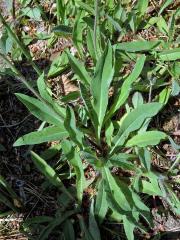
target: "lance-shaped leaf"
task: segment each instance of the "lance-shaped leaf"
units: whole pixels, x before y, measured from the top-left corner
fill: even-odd
[[[91,78],[85,68],[83,64],[77,60],[74,56],[67,51],[66,53],[67,53],[69,61],[74,72],[79,78],[81,82],[85,84],[87,86],[89,86],[91,82]]]
[[[107,197],[108,204],[110,208],[114,210],[123,215],[126,215],[131,222],[135,224],[138,228],[144,230],[143,226],[142,225],[138,223],[138,217],[140,213],[151,225],[150,213],[148,207],[143,203],[135,192],[131,190],[130,186],[120,180],[117,179],[117,182],[115,179],[111,174],[109,169],[104,167],[102,175],[104,180],[105,180]]]
[[[143,147],[157,145],[161,140],[166,138],[168,136],[164,133],[159,131],[146,131],[148,132],[141,133],[135,136],[129,140],[128,141],[126,145],[128,147],[136,146],[141,147]]]
[[[134,52],[149,51],[157,47],[161,42],[162,41],[146,41],[142,40],[144,41],[139,40],[141,41],[137,41],[125,42],[116,44],[116,50],[123,50],[129,52]]]
[[[137,151],[139,158],[142,164],[146,169],[148,171],[150,171],[151,163],[152,156],[150,151],[149,151],[145,148],[138,148]]]
[[[40,75],[37,81],[38,90],[40,94],[43,99],[50,103],[52,103],[52,96],[51,98],[49,91],[48,93],[48,88],[45,82],[45,75],[44,73]]]
[[[161,103],[153,102],[155,103],[151,103],[143,104],[138,107],[129,113],[127,115],[123,121],[121,126],[117,134],[114,138],[113,141],[114,145],[111,150],[110,153],[111,154],[114,152],[117,147],[122,146],[128,137],[130,133],[134,131],[139,129],[142,125],[144,121],[148,118],[150,118],[157,114],[162,107],[163,106]]]
[[[113,104],[108,113],[105,119],[106,120],[107,120],[124,104],[128,97],[130,92],[132,83],[135,82],[141,73],[144,66],[145,60],[146,59],[145,55],[143,55],[139,58],[138,58],[137,62],[132,72],[124,81],[120,90],[115,99]]]
[[[96,61],[96,52],[94,47],[93,38],[93,31],[89,26],[87,29],[87,35],[86,39],[88,51],[90,55],[93,60],[94,64]]]
[[[76,126],[76,121],[73,109],[71,107],[67,107],[66,112],[66,118],[64,122],[64,125],[67,131],[68,132],[71,139],[75,143],[81,148],[82,148],[83,142],[82,144],[83,136],[82,132],[79,131]]]
[[[102,179],[99,183],[98,187],[98,191],[96,199],[95,208],[95,215],[98,217],[99,223],[102,223],[104,219],[108,209],[108,205],[106,197],[106,193],[104,185],[104,181]]]
[[[78,51],[78,54],[79,52],[80,56],[83,56],[83,33],[84,29],[86,26],[85,22],[83,21],[83,17],[84,17],[86,13],[83,11],[79,11],[79,12],[76,17],[73,30],[73,42]]]
[[[43,129],[44,130],[32,132],[21,137],[15,142],[13,146],[18,147],[16,146],[28,145],[39,144],[44,142],[53,141],[57,141],[67,137],[68,136],[68,132],[66,130],[63,126],[59,127],[53,126],[52,127],[48,127]]]
[[[68,160],[72,165],[74,168],[76,175],[76,181],[77,193],[77,197],[80,203],[82,201],[83,191],[86,184],[86,179],[85,181],[83,166],[82,161],[80,157],[78,152],[76,150],[72,145],[70,141],[66,140],[65,139],[62,143],[62,148],[63,152],[66,156]]]
[[[162,7],[161,7],[159,12],[158,15],[161,15],[162,13],[165,9],[166,8],[174,1],[172,0],[165,0],[162,5]]]
[[[69,26],[63,25],[59,25],[55,27],[51,30],[55,33],[55,34],[59,36],[63,36],[67,37],[72,35],[73,33],[73,28]]]
[[[51,64],[48,74],[48,78],[52,78],[57,76],[61,74],[63,72],[69,67],[70,67],[70,65],[68,59],[68,58],[65,52],[63,52],[63,53],[54,58]]]
[[[158,58],[163,61],[175,61],[180,59],[180,48],[176,48],[168,50],[161,51],[163,52],[158,53]]]
[[[130,161],[138,158],[137,157],[135,154],[122,153],[118,153],[120,154],[115,154],[111,157],[109,158],[107,162],[107,166],[112,167],[112,166],[117,167],[119,167],[127,170],[127,169],[131,170],[136,171],[137,166]]]
[[[39,155],[32,151],[31,150],[32,159],[34,163],[39,170],[51,183],[53,185],[57,187],[62,187],[63,185],[63,184],[58,176],[52,167],[46,163],[46,161],[39,156]]]
[[[129,220],[127,216],[123,215],[123,223],[125,232],[128,240],[134,240],[134,232],[133,234],[135,227],[136,227],[134,223]]]
[[[132,206],[133,202],[132,201],[131,194],[127,186],[125,188],[125,184],[121,182],[122,183],[118,185],[114,178],[111,174],[110,170],[109,169],[104,167],[102,173],[102,175],[106,185],[106,190],[112,197],[118,205],[120,209],[121,209],[128,212],[132,210]]]
[[[70,220],[72,219],[67,219],[63,225],[63,231],[65,239],[73,240],[77,239],[75,237],[75,233],[72,221]]]
[[[109,43],[104,53],[97,63],[95,71],[95,75],[94,78],[91,83],[91,89],[93,97],[93,105],[95,110],[98,117],[98,124],[99,122],[98,129],[98,137],[100,137],[100,133],[102,126],[107,107],[108,103],[108,93],[111,82],[113,78],[114,72],[114,51],[110,43]]]
[[[95,218],[94,213],[94,199],[92,199],[90,208],[89,221],[89,231],[93,238],[94,239],[102,240],[101,239],[100,232],[98,226],[98,225]]]
[[[105,133],[106,141],[109,146],[111,146],[111,142],[113,137],[114,127],[112,121],[111,122],[110,120],[106,122],[105,127]]]
[[[36,99],[37,98],[30,97],[26,95],[18,93],[16,93],[17,98],[26,106],[33,115],[43,121],[45,121],[51,124],[56,125],[62,125],[62,118],[48,106],[44,103]]]
[[[91,99],[89,95],[89,93],[87,89],[84,85],[80,83],[80,88],[81,96],[84,102],[88,115],[91,120],[93,125],[95,128],[95,130],[98,125],[98,121],[97,116],[92,104]]]
[[[141,16],[143,16],[146,12],[148,8],[148,6],[149,0],[142,0],[144,1],[140,0],[138,1],[137,2],[137,8]]]

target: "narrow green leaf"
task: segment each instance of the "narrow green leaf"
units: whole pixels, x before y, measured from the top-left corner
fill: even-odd
[[[75,91],[71,92],[66,95],[61,97],[61,101],[65,103],[68,103],[72,101],[77,100],[80,96],[80,95],[79,91]]]
[[[180,150],[180,145],[176,144],[173,139],[169,136],[168,137],[168,138],[170,142],[172,147],[176,150]]]
[[[41,19],[41,12],[39,8],[38,7],[32,8],[33,7],[29,8],[31,7],[25,7],[27,8],[22,8],[21,11],[22,11],[22,15],[25,15],[32,19],[36,21],[40,21]]]
[[[137,8],[141,16],[143,16],[146,12],[148,7],[149,1],[150,0],[138,0],[137,4]]]
[[[40,155],[42,159],[43,158],[46,162],[47,161],[53,158],[60,152],[61,148],[61,143],[56,143],[58,144],[55,144],[46,149],[42,152],[41,153]]]
[[[121,32],[122,32],[122,29],[119,23],[117,22],[119,21],[114,20],[112,17],[107,14],[106,16],[108,20],[113,26],[116,31]]]
[[[155,195],[164,196],[165,198],[166,194],[164,190],[162,191],[160,187],[159,182],[160,175],[154,172],[150,171],[151,172],[146,172],[144,175],[145,177],[149,179],[149,181],[143,180],[142,181],[142,192],[145,193],[146,193],[150,195]]]
[[[109,146],[111,146],[111,144],[113,136],[114,128],[113,123],[109,120],[108,120],[105,125],[105,133],[106,141]]]
[[[85,221],[81,215],[78,216],[79,220],[79,224],[81,229],[81,235],[84,236],[83,240],[94,240],[89,231],[87,228],[86,223],[85,225]]]
[[[162,7],[161,7],[159,12],[158,15],[162,15],[161,14],[165,9],[166,8],[172,3],[173,3],[173,0],[167,0],[163,3]]]
[[[82,162],[81,158],[80,158],[79,154],[76,150],[72,145],[70,141],[66,140],[62,141],[62,149],[67,158],[67,160],[71,163],[74,168],[76,175],[76,183],[77,193],[77,197],[80,203],[81,203],[83,194],[84,187],[86,183]]]
[[[138,151],[139,158],[142,164],[143,164],[147,171],[150,171],[150,169],[152,157],[151,153],[145,148],[138,148],[137,153]]]
[[[89,86],[91,82],[91,78],[85,68],[83,64],[76,59],[73,55],[68,52],[66,52],[68,56],[68,58],[70,62],[72,68],[75,73],[79,78],[80,82],[81,80],[83,84],[84,83],[87,87]]]
[[[135,165],[130,161],[138,158],[137,157],[137,156],[133,154],[121,153],[117,154],[116,154],[112,156],[108,159],[107,166],[112,167],[112,166],[117,167],[124,168],[122,169],[127,169],[135,171],[136,169],[136,165]]]
[[[66,220],[64,224],[63,225],[63,232],[66,240],[75,240],[75,233],[73,225],[71,221],[72,220]]]
[[[158,58],[163,61],[172,61],[179,60],[180,58],[180,48],[176,48],[174,49],[166,50],[159,53],[158,54]]]
[[[146,59],[145,55],[142,55],[142,56],[138,58],[137,62],[132,72],[124,81],[120,90],[115,99],[113,104],[108,113],[105,119],[105,121],[112,117],[115,112],[124,104],[128,97],[130,92],[132,83],[135,82],[141,73],[144,66],[145,61]]]
[[[113,78],[114,72],[114,52],[112,47],[110,43],[108,43],[108,45],[104,53],[100,59],[97,63],[95,71],[95,75],[94,78],[91,83],[91,89],[93,97],[93,105],[97,115],[99,124],[97,129],[98,133],[98,138],[100,138],[100,134],[103,122],[107,107],[108,103],[108,93],[111,82]]]
[[[134,240],[134,234],[133,234],[135,227],[135,225],[130,221],[129,220],[127,217],[127,216],[124,215],[123,218],[123,224],[126,235],[128,240]]]
[[[82,55],[83,57],[83,32],[85,27],[85,23],[83,21],[83,19],[82,19],[85,14],[85,12],[84,11],[80,11],[77,15],[76,17],[74,26],[73,31],[73,42],[78,51],[81,57]]]
[[[180,83],[177,82],[179,81],[173,80],[172,81],[172,90],[171,95],[173,96],[177,96],[180,92]]]
[[[102,223],[106,215],[108,209],[108,205],[106,197],[106,193],[105,191],[104,184],[103,180],[101,180],[98,185],[98,192],[96,198],[95,210],[95,214],[98,218],[100,224]]]
[[[105,182],[107,188],[106,191],[108,191],[119,206],[119,208],[125,211],[131,211],[132,209],[132,202],[129,201],[129,191],[127,186],[126,193],[123,191],[125,190],[123,185],[119,185],[116,182],[114,178],[111,174],[109,169],[107,168],[103,168],[103,170],[102,175]],[[122,184],[122,182],[120,183]]]
[[[51,183],[53,185],[57,187],[62,187],[63,185],[60,179],[52,167],[45,162],[40,156],[35,153],[36,152],[31,151],[32,159],[34,163],[38,169]]]
[[[158,41],[146,41],[142,40],[144,41],[136,41],[120,43],[116,44],[116,50],[121,50],[129,52],[134,52],[149,51],[154,49],[162,42]]]
[[[59,75],[66,70],[69,66],[68,58],[66,54],[65,53],[64,51],[63,53],[54,58],[51,64],[48,74],[48,78],[52,78],[57,76],[58,75]]]
[[[66,112],[66,118],[64,122],[64,125],[71,138],[71,140],[75,142],[81,149],[83,145],[82,141],[83,139],[83,135],[82,132],[79,131],[76,126],[76,121],[73,109],[71,107],[67,107]]]
[[[128,141],[126,145],[128,147],[136,146],[143,147],[157,145],[162,139],[166,139],[167,137],[168,136],[164,133],[159,131],[146,131],[148,132],[141,133],[135,136],[129,140]]]
[[[95,129],[98,124],[98,121],[96,113],[94,109],[91,101],[91,97],[87,89],[84,85],[80,83],[80,88],[81,96],[84,102],[88,115],[91,120],[93,124],[93,125]]]
[[[93,37],[93,30],[88,27],[87,32],[87,36],[86,38],[88,51],[94,62],[95,64],[96,60],[96,52],[94,48]]]
[[[67,137],[69,135],[63,126],[59,127],[54,127],[54,126],[52,127],[47,127],[40,131],[32,132],[21,137],[12,145],[16,147],[18,146],[27,145],[41,144],[40,143],[51,141],[56,141],[61,140]]]
[[[15,94],[17,97],[25,106],[26,106],[33,115],[43,121],[45,121],[51,124],[57,125],[62,125],[62,120],[60,116],[55,115],[55,113],[46,105],[35,98],[31,97],[28,96],[23,94],[17,93]]]
[[[169,42],[172,43],[174,38],[175,30],[176,15],[177,10],[175,13],[173,13],[169,21],[168,28],[168,32]]]
[[[143,104],[138,107],[129,113],[127,115],[124,119],[120,128],[117,134],[114,138],[113,141],[114,145],[111,150],[110,154],[112,154],[118,146],[122,146],[127,138],[128,138],[129,134],[134,131],[139,129],[142,125],[144,121],[148,118],[152,117],[157,114],[162,107],[162,104],[158,103],[149,103],[147,104]]]
[[[81,1],[77,1],[77,3],[81,9],[82,9],[93,15],[95,14],[95,12],[92,6],[89,5],[91,4],[87,4]]]
[[[59,25],[55,27],[51,30],[57,35],[60,36],[67,36],[65,37],[71,36],[73,32],[73,28],[65,25]]]
[[[46,101],[50,103],[52,103],[52,97],[51,97],[49,92],[48,92],[48,88],[45,82],[45,75],[43,72],[39,77],[37,81],[38,90],[42,98]],[[49,90],[50,91],[50,88]]]
[[[103,164],[101,160],[97,158],[96,154],[94,154],[94,152],[89,151],[89,149],[84,150],[86,151],[81,151],[81,155],[82,159],[84,159],[96,168],[98,169],[102,167]]]
[[[141,105],[143,104],[143,98],[141,93],[140,92],[136,92],[133,94],[132,101],[134,108],[136,108]]]
[[[95,218],[94,213],[94,199],[92,199],[91,202],[90,210],[89,219],[89,231],[92,236],[94,240],[101,240],[100,232]]]
[[[166,35],[168,35],[168,26],[165,19],[161,16],[159,16],[158,19],[157,24],[156,22],[158,29],[159,27],[159,31]]]
[[[164,88],[159,94],[159,99],[158,99],[160,103],[165,104],[163,105],[167,104],[168,101],[170,97],[171,93],[171,89],[168,87]]]
[[[156,184],[152,184],[152,183],[145,180],[142,180],[142,192],[147,194],[149,195],[153,195],[162,196],[162,193],[158,185],[158,183],[156,179]]]
[[[57,23],[60,24],[61,22],[64,23],[66,19],[66,8],[65,1],[61,0],[56,0],[57,12]]]

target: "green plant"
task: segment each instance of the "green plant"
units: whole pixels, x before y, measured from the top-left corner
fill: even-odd
[[[138,1],[136,6],[130,12],[126,12],[125,7],[120,5],[116,6],[116,1],[109,1],[103,7],[100,1],[96,1],[95,11],[93,7],[93,1],[79,2],[75,5],[75,9],[78,13],[74,25],[69,24],[67,12],[72,8],[66,3],[61,7],[62,2],[57,0],[57,14],[58,26],[52,29],[56,35],[71,36],[78,51],[76,57],[68,50],[54,60],[47,75],[41,74],[37,81],[38,91],[31,87],[21,74],[6,57],[2,55],[20,81],[24,83],[36,98],[20,93],[16,94],[17,98],[28,108],[31,113],[46,124],[42,130],[29,133],[21,137],[15,142],[13,146],[32,145],[52,141],[58,141],[57,145],[40,155],[31,150],[32,159],[38,169],[47,179],[46,183],[57,188],[60,193],[58,200],[59,208],[54,218],[46,216],[41,216],[26,221],[23,225],[25,230],[34,225],[39,225],[41,230],[38,239],[48,239],[49,234],[60,226],[56,233],[64,239],[76,239],[72,219],[76,217],[84,239],[101,239],[99,227],[105,219],[122,223],[128,240],[134,239],[134,231],[136,227],[144,233],[148,228],[153,226],[150,208],[145,205],[142,196],[159,196],[167,201],[174,213],[179,214],[179,201],[170,184],[178,181],[170,180],[168,176],[175,175],[174,169],[179,160],[179,156],[168,172],[162,174],[154,170],[151,164],[153,148],[162,141],[169,137],[164,133],[152,128],[151,123],[152,118],[166,105],[171,94],[175,96],[179,93],[179,85],[177,81],[179,76],[178,63],[173,62],[179,58],[179,49],[172,42],[173,34],[169,36],[169,45],[163,40],[148,41],[143,39],[134,41],[117,43],[114,34],[117,30],[121,32],[120,37],[124,36],[130,28],[135,33],[148,20],[141,22],[149,1]],[[46,78],[57,76],[64,71],[71,68],[74,73],[73,80],[75,80],[79,90],[57,100],[53,98],[51,90],[46,83]],[[90,197],[89,218],[85,221],[82,214],[83,191],[88,188],[93,190]],[[49,158],[54,157],[57,152],[61,152],[60,163],[60,170],[55,168],[48,163]],[[84,172],[90,165],[93,169],[94,175],[90,180],[85,178]],[[130,74],[123,73],[122,67],[133,62],[133,69]],[[67,186],[62,182],[66,179],[76,180],[76,187]],[[165,80],[167,75],[173,77],[172,90]],[[156,97],[151,94],[153,89],[163,88]],[[93,63],[89,66],[82,62],[89,56]],[[87,38],[87,51],[85,55],[83,40]],[[173,33],[174,20],[172,15],[170,27]],[[140,92],[148,92],[148,98],[144,98]],[[160,30],[164,29],[162,21],[158,23]],[[112,46],[108,39],[116,43]],[[167,49],[171,45],[174,49]],[[112,97],[109,90],[113,91]],[[153,67],[149,66],[153,63]]]
[[[126,103],[130,93],[131,86],[141,74],[146,58],[144,54],[138,57],[137,62],[131,74],[125,78],[121,80],[115,98],[109,98],[109,90],[114,80],[116,59],[115,58],[115,48],[109,42],[103,54],[97,62],[94,71],[87,71],[85,67],[73,56],[68,51],[67,53],[70,63],[76,75],[78,80],[81,99],[81,109],[83,109],[86,121],[84,121],[78,113],[79,109],[78,105],[73,106],[68,104],[63,104],[60,106],[53,100],[44,81],[43,74],[38,80],[38,86],[39,92],[44,101],[48,103],[49,109],[41,101],[23,94],[16,94],[19,100],[28,108],[30,112],[41,120],[46,122],[51,125],[40,131],[27,134],[17,140],[13,146],[29,145],[36,144],[48,141],[61,141],[62,153],[73,169],[76,177],[76,196],[73,197],[65,191],[66,195],[80,207],[82,202],[84,189],[88,187],[89,183],[84,176],[84,170],[90,163],[97,175],[91,181],[91,187],[97,192],[92,197],[94,201],[92,208],[97,221],[101,224],[105,216],[116,219],[123,222],[126,234],[128,239],[133,239],[133,233],[135,226],[144,232],[145,229],[139,220],[142,216],[152,227],[152,220],[149,208],[143,202],[138,194],[141,193],[165,197],[171,193],[166,183],[167,177],[153,171],[151,167],[151,148],[162,140],[167,138],[167,134],[154,130],[148,129],[151,118],[157,114],[164,105],[159,102],[144,103],[143,98],[139,98],[138,94],[133,97],[133,106],[127,105],[125,114],[119,119],[114,117],[117,111]],[[61,190],[65,189],[60,179],[57,175],[39,155],[32,153],[33,159],[39,169],[49,180],[55,186],[63,186]],[[177,203],[173,202],[169,199],[170,203],[176,212],[178,209]],[[115,172],[117,166],[123,177],[117,177]],[[124,171],[129,171],[129,178],[123,175]],[[92,233],[89,228],[90,234],[87,229],[90,239],[94,239]],[[50,107],[58,113],[56,115],[50,111]]]

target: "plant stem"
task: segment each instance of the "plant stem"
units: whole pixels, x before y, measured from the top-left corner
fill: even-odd
[[[39,76],[42,74],[42,73],[38,66],[34,63],[30,54],[23,43],[23,42],[20,41],[16,35],[11,29],[10,27],[6,22],[4,18],[1,13],[0,11],[0,21],[4,26],[8,32],[11,37],[16,43],[20,48],[24,55],[31,64],[32,66]]]
[[[98,6],[99,0],[95,0],[94,4],[95,6],[95,13],[94,28],[94,47],[96,54],[97,52],[97,38],[96,40],[97,36],[97,32],[98,18],[99,14],[98,13]]]

